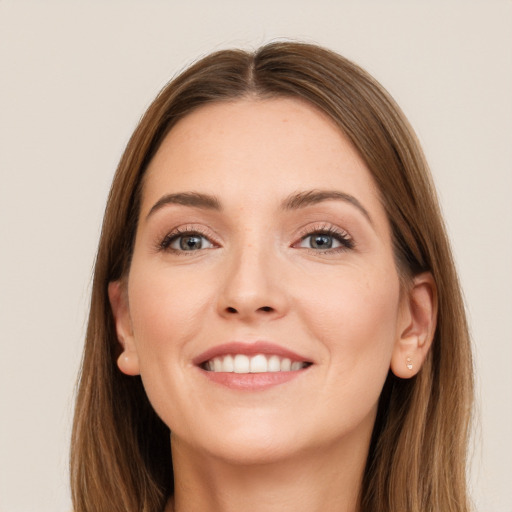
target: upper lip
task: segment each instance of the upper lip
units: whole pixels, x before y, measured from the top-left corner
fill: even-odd
[[[285,358],[289,358],[293,361],[306,362],[311,362],[305,357],[290,350],[268,341],[244,342],[235,341],[215,346],[205,351],[193,359],[193,363],[199,366],[208,361],[214,358],[226,355],[243,354],[249,356],[258,354],[275,355]]]

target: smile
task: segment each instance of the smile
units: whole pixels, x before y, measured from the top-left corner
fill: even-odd
[[[281,357],[277,355],[272,355],[258,354],[251,356],[243,354],[234,354],[214,358],[207,361],[202,365],[203,369],[210,372],[236,373],[240,374],[257,373],[298,371],[310,365],[310,363],[299,361],[293,361],[287,357]]]
[[[295,380],[301,376],[307,374],[314,361],[289,349],[271,342],[261,340],[254,342],[231,342],[212,347],[196,357],[192,362],[209,381],[234,390],[247,391],[261,391]]]

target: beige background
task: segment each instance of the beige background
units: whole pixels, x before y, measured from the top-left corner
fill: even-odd
[[[473,495],[479,511],[512,512],[512,299],[512,2],[503,0],[459,1],[424,1],[260,0],[249,2],[230,0],[204,1],[0,1],[0,512],[65,512],[71,510],[67,479],[67,459],[74,384],[84,335],[91,271],[106,195],[116,164],[133,128],[154,95],[172,75],[203,53],[229,46],[255,47],[275,37],[297,38],[327,45],[367,68],[391,91],[416,128],[432,167],[439,191],[467,300],[474,339],[478,377],[479,415],[471,477]]]

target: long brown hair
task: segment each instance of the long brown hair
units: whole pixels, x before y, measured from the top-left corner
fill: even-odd
[[[179,120],[198,107],[213,102],[231,101],[249,95],[262,98],[291,97],[304,99],[331,117],[360,153],[376,181],[391,225],[397,267],[403,281],[422,271],[431,271],[438,291],[438,321],[433,345],[421,371],[413,379],[401,380],[389,374],[381,396],[360,496],[360,510],[368,512],[467,512],[469,508],[466,486],[466,452],[473,391],[471,352],[464,307],[453,260],[427,164],[413,132],[397,105],[376,81],[357,66],[329,50],[309,44],[280,42],[267,45],[253,53],[236,50],[221,51],[203,58],[173,80],[162,90],[145,114],[128,143],[114,179],[106,209],[95,268],[88,328],[75,412],[71,458],[71,481],[75,512],[161,512],[174,489],[169,430],[152,409],[139,378],[126,376],[117,370],[116,359],[120,352],[107,293],[108,283],[121,278],[128,273],[135,236],[145,169],[168,131]]]

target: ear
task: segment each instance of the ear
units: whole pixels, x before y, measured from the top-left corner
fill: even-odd
[[[137,375],[140,373],[138,355],[134,341],[134,337],[129,308],[126,286],[122,281],[114,281],[109,283],[108,288],[108,292],[110,303],[114,318],[118,340],[123,350],[117,361],[118,366],[121,371],[127,375]]]
[[[391,370],[399,378],[410,378],[419,372],[431,346],[435,334],[437,318],[437,288],[431,272],[425,272],[414,277],[410,286],[404,292],[402,299],[400,315],[398,325],[397,339],[393,352],[391,362]]]

